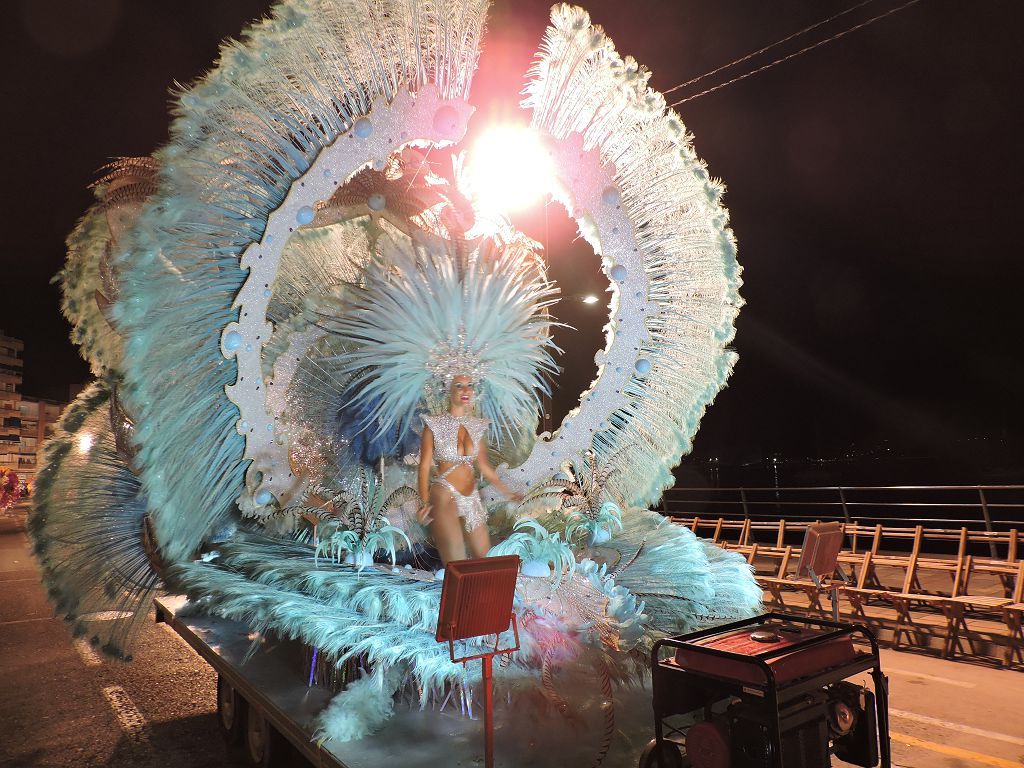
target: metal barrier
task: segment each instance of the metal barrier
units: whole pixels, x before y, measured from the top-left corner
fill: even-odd
[[[670,516],[760,520],[786,519],[799,522],[832,521],[935,527],[949,525],[993,532],[1024,528],[1024,485],[974,485],[970,486],[842,486],[731,488],[672,488],[664,493],[661,511]]]

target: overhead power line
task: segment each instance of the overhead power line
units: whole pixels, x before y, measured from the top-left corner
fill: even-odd
[[[663,91],[663,96],[680,89],[694,84],[706,78],[751,59],[788,42],[809,32],[876,1],[877,0],[864,0],[858,4],[808,26],[774,43],[768,45],[708,72]]]
[[[867,26],[916,4],[921,0],[909,0],[909,1],[848,28],[829,37],[809,45],[754,69],[736,76],[720,84],[701,91],[674,102],[670,106],[675,107],[721,89],[797,57]],[[802,34],[807,30],[802,30],[757,52],[751,54],[678,86],[674,87],[663,93],[668,93],[700,80],[717,72],[748,59]],[[809,30],[866,4],[863,3],[822,22],[807,28]]]

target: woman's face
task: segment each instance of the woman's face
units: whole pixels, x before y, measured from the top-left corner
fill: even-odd
[[[461,375],[454,378],[450,387],[449,393],[452,405],[458,405],[466,407],[471,407],[475,393],[473,380],[469,376]]]

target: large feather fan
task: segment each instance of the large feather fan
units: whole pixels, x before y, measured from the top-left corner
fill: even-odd
[[[345,342],[346,350],[335,373],[347,382],[345,409],[357,414],[360,429],[379,436],[408,429],[418,408],[437,409],[443,385],[434,378],[428,366],[438,353],[461,343],[485,370],[477,400],[482,416],[490,421],[490,438],[495,444],[533,424],[540,392],[548,390],[544,375],[557,372],[552,356],[551,320],[547,310],[557,295],[534,251],[523,242],[499,243],[489,241],[465,262],[434,241],[431,246],[395,244],[367,268],[362,285],[353,285],[318,308],[320,326]]]

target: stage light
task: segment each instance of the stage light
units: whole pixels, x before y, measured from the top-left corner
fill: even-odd
[[[78,436],[78,441],[77,443],[79,454],[88,454],[94,443],[95,439],[94,435],[88,432],[84,432]]]
[[[467,157],[466,170],[467,191],[479,207],[487,211],[507,213],[527,207],[536,202],[553,187],[554,171],[550,153],[535,131],[524,126],[495,126],[483,134],[472,147]]]
[[[593,294],[589,294],[582,297],[581,301],[585,304],[594,304],[598,302],[599,298]]]

